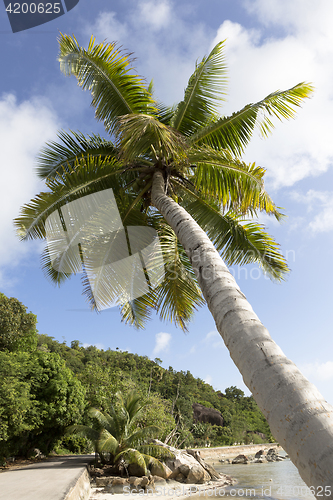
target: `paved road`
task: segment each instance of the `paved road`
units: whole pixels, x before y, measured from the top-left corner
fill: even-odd
[[[94,458],[90,455],[83,455],[79,456],[56,457],[45,461],[0,473],[0,500],[63,500],[71,487],[75,485],[77,480],[83,472],[87,463],[88,463]]]

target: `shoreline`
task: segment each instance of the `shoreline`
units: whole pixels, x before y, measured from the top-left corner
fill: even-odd
[[[231,458],[229,457],[234,457],[240,454],[250,455],[255,453],[262,449],[266,451],[271,448],[278,450],[284,449],[277,443],[263,443],[256,445],[252,444],[248,445],[242,445],[230,446],[211,448],[196,448],[195,450],[200,452],[201,457],[205,460],[211,460],[218,459],[224,457]]]
[[[91,484],[91,494],[88,500],[119,500],[127,498],[131,500],[142,497],[154,500],[161,498],[168,498],[172,499],[176,498],[182,500],[194,496],[220,497],[227,496],[225,493],[219,494],[219,490],[225,490],[229,487],[237,483],[236,479],[225,474],[220,480],[207,482],[202,484],[187,484],[178,482],[171,480],[162,485],[156,485],[154,490],[146,491],[142,489],[135,492],[128,489],[120,493],[115,493],[107,492],[104,487],[98,487]],[[235,457],[240,454],[251,455],[255,454],[259,450],[266,450],[273,448],[277,450],[282,448],[278,443],[264,443],[260,445],[242,445],[211,448],[196,448],[195,450],[200,452],[200,456],[208,463],[214,466],[214,461]]]
[[[229,476],[226,476],[218,481],[213,481],[203,484],[191,484],[177,483],[176,481],[172,481],[168,484],[161,486],[156,486],[154,490],[149,491],[139,490],[135,492],[127,490],[122,493],[108,493],[102,488],[91,486],[91,492],[89,500],[116,500],[126,498],[133,500],[137,498],[148,498],[154,500],[160,498],[176,498],[181,500],[190,497],[203,495],[209,497],[225,496],[224,494],[219,496],[218,491],[223,490],[230,486],[234,485],[237,481]],[[212,492],[209,495],[208,492]]]

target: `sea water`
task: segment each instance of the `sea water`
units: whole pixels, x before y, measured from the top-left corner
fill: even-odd
[[[280,462],[237,464],[233,465],[210,461],[214,466],[217,471],[228,475],[236,479],[237,483],[229,487],[225,490],[214,489],[209,492],[201,492],[199,498],[221,498],[226,497],[230,500],[231,496],[237,499],[243,498],[247,500],[268,500],[272,499],[287,500],[314,500],[315,498],[312,492],[316,493],[317,497],[321,497],[325,500],[325,496],[329,496],[329,492],[313,488],[309,488],[302,480],[296,468],[288,458]]]

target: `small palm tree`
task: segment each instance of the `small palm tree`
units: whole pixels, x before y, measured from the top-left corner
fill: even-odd
[[[95,408],[91,408],[88,413],[90,417],[94,418],[97,424],[92,426],[80,425],[74,425],[68,428],[67,434],[77,434],[82,435],[91,440],[94,446],[95,450],[99,455],[102,463],[108,463],[119,469],[120,464],[138,464],[146,475],[149,466],[154,465],[163,470],[163,463],[158,459],[172,457],[174,456],[167,448],[149,442],[149,440],[158,436],[159,428],[155,426],[138,427],[138,421],[147,403],[143,401],[141,396],[134,391],[130,391],[125,398],[119,391],[116,395],[116,404],[110,406],[109,413],[101,411]]]

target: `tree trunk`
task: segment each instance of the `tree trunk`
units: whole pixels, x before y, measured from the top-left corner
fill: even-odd
[[[260,321],[206,234],[186,211],[165,194],[165,185],[162,173],[158,170],[155,175],[152,190],[152,203],[160,212],[173,229],[189,257],[204,297],[213,316],[218,330],[223,339],[231,357],[242,375],[244,382],[249,389],[268,422],[275,438],[287,452],[307,485],[312,487],[316,496],[333,497],[333,425],[333,407],[326,402],[315,386],[308,381],[271,338],[267,330]]]

